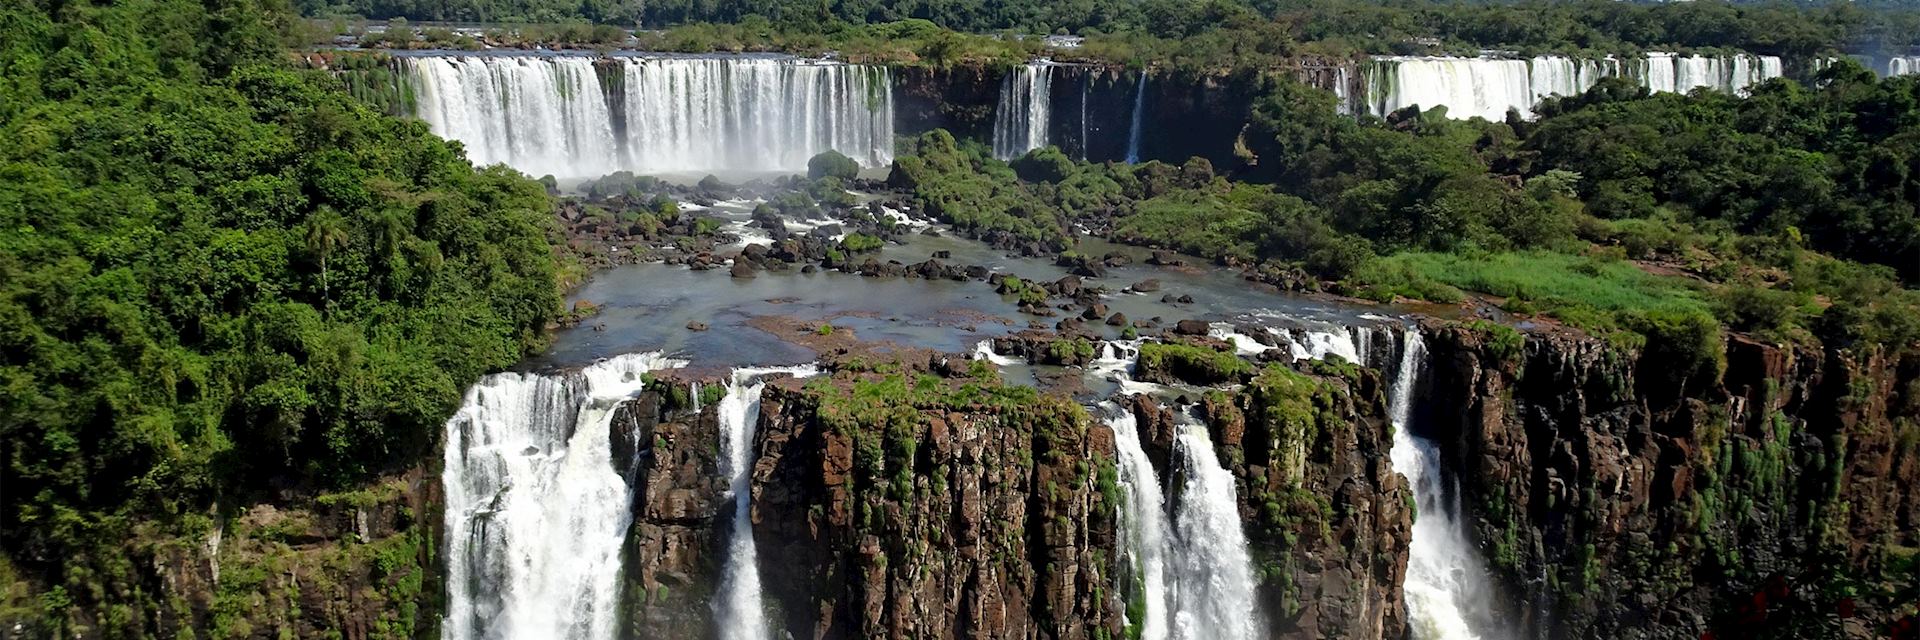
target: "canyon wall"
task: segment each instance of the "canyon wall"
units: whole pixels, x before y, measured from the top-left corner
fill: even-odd
[[[1556,333],[1523,334],[1490,325],[1434,327],[1431,382],[1417,430],[1441,444],[1483,546],[1528,637],[1629,638],[1769,637],[1880,637],[1903,615],[1911,622],[1920,514],[1920,357],[1867,347],[1846,350],[1774,345],[1735,335],[1700,354],[1664,345],[1625,347],[1600,339]]]

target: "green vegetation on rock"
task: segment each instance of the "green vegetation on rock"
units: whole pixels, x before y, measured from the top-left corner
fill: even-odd
[[[1146,342],[1141,345],[1137,369],[1142,380],[1177,381],[1205,385],[1236,382],[1253,373],[1253,366],[1229,349],[1225,350],[1187,344],[1156,342]]]

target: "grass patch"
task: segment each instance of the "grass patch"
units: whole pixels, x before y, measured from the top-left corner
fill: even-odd
[[[1438,302],[1458,302],[1460,290],[1508,298],[1510,307],[1522,304],[1585,328],[1620,329],[1617,315],[1624,312],[1651,312],[1688,315],[1708,313],[1710,307],[1698,284],[1682,278],[1652,275],[1626,262],[1546,252],[1510,252],[1472,256],[1413,251],[1382,258],[1362,268],[1353,280],[1364,289],[1390,291],[1395,295]]]
[[[1190,345],[1150,342],[1142,345],[1140,350],[1139,367],[1143,379],[1176,380],[1205,385],[1237,382],[1253,373],[1253,365],[1231,352]]]

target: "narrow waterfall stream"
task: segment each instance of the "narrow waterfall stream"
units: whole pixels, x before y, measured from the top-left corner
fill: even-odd
[[[770,374],[784,373],[799,377],[810,377],[818,372],[812,364],[797,367],[736,369],[727,384],[726,393],[717,409],[720,426],[723,471],[729,477],[729,492],[735,504],[722,578],[720,597],[713,602],[718,637],[728,640],[764,640],[769,637],[768,623],[765,618],[758,570],[757,549],[752,533],[750,476],[753,444],[759,416],[760,399],[766,383],[761,379]]]
[[[1186,480],[1177,497],[1173,530],[1175,538],[1171,565],[1174,609],[1171,637],[1177,640],[1249,640],[1259,636],[1255,594],[1257,585],[1237,503],[1233,474],[1218,461],[1205,425],[1190,423],[1181,425],[1175,443],[1175,466]]]
[[[1140,150],[1143,134],[1143,123],[1145,107],[1145,92],[1147,85],[1147,72],[1143,69],[1138,77],[1135,89],[1134,101],[1129,130],[1128,144],[1125,161],[1130,164],[1140,162]]]
[[[610,425],[613,409],[644,386],[644,373],[686,364],[649,353],[618,356],[562,377],[503,372],[485,377],[468,390],[462,408],[447,422],[444,468],[448,608],[441,636],[447,640],[539,638],[578,640],[606,640],[614,637],[621,543],[631,518],[632,489],[613,461]]]
[[[1417,640],[1500,640],[1507,635],[1496,631],[1482,603],[1490,596],[1484,566],[1466,531],[1458,502],[1447,498],[1439,452],[1433,443],[1411,433],[1412,410],[1419,378],[1426,365],[1426,349],[1418,328],[1405,329],[1403,343],[1389,394],[1389,411],[1395,432],[1391,456],[1395,470],[1406,477],[1415,495],[1416,517],[1410,545],[1404,590],[1408,606],[1412,636]]]
[[[1110,404],[1106,424],[1114,431],[1117,454],[1117,474],[1126,505],[1120,511],[1123,551],[1130,573],[1130,589],[1135,590],[1128,599],[1128,624],[1139,626],[1139,640],[1166,640],[1169,632],[1168,611],[1170,607],[1166,567],[1170,533],[1165,512],[1166,505],[1158,477],[1142,445],[1135,414]]]

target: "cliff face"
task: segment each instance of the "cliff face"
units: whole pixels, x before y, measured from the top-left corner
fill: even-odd
[[[1431,331],[1431,385],[1417,429],[1439,443],[1461,485],[1475,532],[1529,632],[1543,638],[1695,638],[1714,630],[1726,637],[1883,637],[1892,619],[1910,613],[1920,535],[1920,357],[1873,350],[1847,351],[1775,346],[1736,336],[1702,370],[1664,351],[1623,348],[1592,338],[1553,334],[1521,336],[1502,329],[1447,327]]]
[[[763,559],[761,573],[767,601],[781,612],[779,623],[796,638],[1118,638],[1121,603],[1111,585],[1117,491],[1100,480],[1111,477],[1111,433],[1092,426],[1084,411],[1069,402],[1016,388],[991,391],[925,375],[909,383],[897,375],[881,378],[846,378],[769,386],[763,398],[761,427],[752,478],[754,531]]]
[[[1309,374],[1276,365],[1261,371],[1240,393],[1209,392],[1201,403],[1217,453],[1237,478],[1239,506],[1260,581],[1259,599],[1268,636],[1366,639],[1407,637],[1407,614],[1401,588],[1411,536],[1410,498],[1403,478],[1393,470],[1389,453],[1392,441],[1377,375],[1354,367],[1319,366]],[[1172,416],[1142,397],[1133,401],[1149,450],[1167,451],[1172,439]]]
[[[1141,159],[1179,163],[1193,156],[1205,157],[1222,169],[1239,166],[1235,143],[1249,117],[1251,102],[1262,89],[1258,72],[1243,72],[1228,76],[1193,75],[1150,72],[1141,97],[1140,71],[1093,65],[1061,65],[1051,69],[1047,139],[1069,156],[1094,160],[1122,160],[1127,156],[1135,106],[1142,108]],[[945,69],[906,67],[895,69],[896,131],[902,135],[913,135],[943,127],[959,138],[992,142],[997,107],[1006,71],[960,65]],[[1320,75],[1300,74],[1303,79],[1319,81]],[[1322,74],[1330,87],[1334,76]]]
[[[610,428],[615,464],[622,466],[633,492],[632,520],[622,552],[623,638],[710,638],[711,608],[725,546],[721,517],[731,509],[719,459],[720,432],[716,411],[709,406],[702,411],[693,411],[685,386],[657,384],[615,409]]]
[[[436,635],[443,583],[437,559],[440,484],[434,474],[416,470],[377,481],[357,491],[296,498],[216,510],[207,519],[171,527],[151,522],[135,527],[135,537],[90,562],[113,571],[91,576],[99,592],[84,594],[88,601],[114,603],[94,608],[80,607],[63,589],[40,593],[34,601],[10,602],[32,593],[31,585],[6,584],[12,567],[0,561],[0,638],[82,638],[197,637],[235,638],[334,637],[361,639],[427,637]],[[72,620],[78,624],[56,629],[57,620]]]

